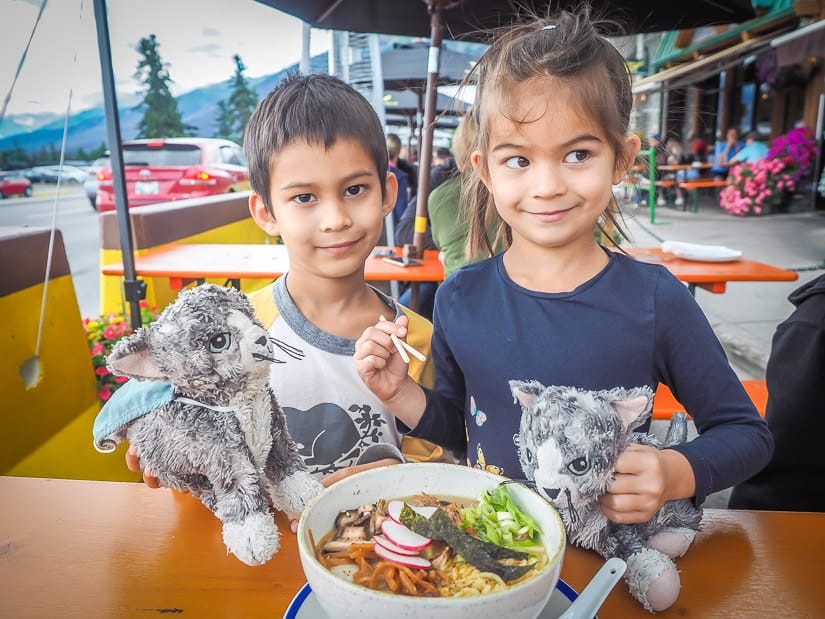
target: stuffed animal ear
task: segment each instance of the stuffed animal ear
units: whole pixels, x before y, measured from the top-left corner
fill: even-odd
[[[610,404],[618,414],[622,420],[623,424],[628,431],[632,430],[642,425],[647,418],[649,411],[650,398],[643,394],[633,393],[611,400]]]
[[[121,339],[113,348],[107,359],[107,365],[113,373],[132,378],[158,380],[165,378],[160,369],[151,357],[147,340],[148,329],[142,328],[131,336]]]
[[[545,388],[539,381],[521,381],[511,380],[509,383],[512,393],[516,401],[518,401],[525,410],[529,410],[535,401]]]

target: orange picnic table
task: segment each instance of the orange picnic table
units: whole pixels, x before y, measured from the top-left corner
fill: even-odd
[[[241,279],[274,279],[287,272],[289,265],[286,247],[282,245],[261,244],[174,244],[158,248],[135,256],[135,269],[138,276],[168,278],[172,289],[178,290],[192,281],[198,282],[208,279],[225,279],[237,288]],[[365,264],[365,280],[373,281],[441,282],[444,278],[444,269],[435,250],[426,250],[419,266],[399,266],[385,262],[382,256],[372,255]],[[123,263],[112,263],[101,268],[103,275],[123,276]],[[401,248],[394,248],[395,255],[401,256]]]
[[[241,279],[275,279],[287,271],[289,265],[285,245],[223,244],[175,244],[148,251],[135,257],[136,274],[141,277],[168,277],[171,288],[178,290],[189,283],[212,279],[225,279],[237,288]],[[796,272],[745,258],[727,262],[703,262],[679,258],[656,247],[626,247],[628,254],[641,261],[663,264],[679,280],[687,283],[693,294],[697,286],[716,294],[725,293],[727,282],[762,281],[794,281],[799,277]],[[419,266],[402,267],[387,263],[381,256],[373,255],[367,261],[365,267],[365,280],[373,281],[441,282],[444,278],[444,270],[436,250],[426,250]],[[112,263],[100,269],[104,275],[123,276],[123,263]],[[401,248],[394,248],[395,254],[401,255]]]
[[[630,247],[625,249],[629,255],[641,261],[663,264],[678,280],[687,283],[693,294],[697,286],[715,294],[725,293],[727,282],[747,282],[794,281],[799,278],[797,272],[744,258],[722,262],[699,261],[680,258],[657,247]]]

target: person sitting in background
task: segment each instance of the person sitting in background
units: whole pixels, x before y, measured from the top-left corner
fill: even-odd
[[[401,156],[403,149],[399,135],[392,133],[387,134],[388,150],[392,149],[392,151],[397,153],[393,165],[399,170],[403,172],[407,175],[408,187],[408,199],[412,199],[417,191],[418,175],[417,166],[413,163]]]
[[[691,133],[689,137],[689,141],[691,154],[696,162],[706,163],[708,154],[708,144],[698,133]]]
[[[443,147],[439,147],[435,152],[432,161],[432,166],[439,166],[446,162],[447,160],[452,158],[452,154],[449,148]]]
[[[670,165],[689,165],[694,162],[694,158],[693,154],[685,152],[681,141],[675,138],[668,139],[666,147],[667,153],[667,163]],[[679,187],[678,183],[687,180],[694,180],[700,176],[697,169],[684,169],[678,170],[671,177],[677,181],[675,189],[675,196],[674,206],[683,206],[685,203],[685,191]]]
[[[654,162],[656,170],[655,179],[657,183],[666,179],[666,173],[659,168],[664,165],[668,165],[668,153],[664,142],[660,134],[654,133],[648,137],[648,147],[654,149]],[[664,206],[666,203],[666,190],[663,188],[657,188],[657,206]]]
[[[728,161],[731,166],[740,163],[754,163],[766,157],[770,149],[763,143],[758,141],[759,135],[757,131],[751,131],[746,135],[745,142],[745,146]]]
[[[714,153],[713,166],[710,171],[717,180],[722,180],[727,177],[731,159],[740,151],[744,148],[744,144],[739,138],[739,131],[735,128],[731,128],[727,131],[725,141],[717,140]]]
[[[825,273],[794,290],[787,299],[796,307],[786,320],[779,324],[775,332],[766,371],[768,398],[765,418],[774,440],[775,449],[769,464],[758,474],[734,487],[729,502],[731,509],[807,511],[825,512],[825,461],[822,457],[822,438],[825,434],[825,303]]]
[[[405,172],[398,167],[401,145],[400,138],[395,134],[389,133],[386,137],[387,150],[389,161],[389,171],[395,175],[398,182],[398,191],[392,216],[394,227],[397,227],[399,221],[407,208],[410,195],[409,192],[409,178],[406,172]]]
[[[395,234],[396,245],[401,246],[413,243],[415,218],[417,209],[417,194],[411,200],[396,227]],[[432,193],[441,185],[457,174],[456,161],[449,149],[443,148],[438,151],[446,151],[447,157],[439,164],[431,168],[430,175],[430,198],[428,198],[428,211]],[[437,289],[437,282],[423,282],[418,284],[418,303],[415,309],[419,314],[431,320],[435,293]],[[423,249],[438,249],[433,241],[430,221],[428,217]],[[411,302],[411,288],[408,283],[399,297],[399,302],[409,307]]]

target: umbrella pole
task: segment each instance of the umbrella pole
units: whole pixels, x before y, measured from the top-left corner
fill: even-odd
[[[94,0],[94,9],[101,69],[106,121],[107,135],[109,146],[121,253],[124,270],[124,295],[130,307],[130,320],[133,330],[141,327],[140,301],[146,297],[146,283],[142,280],[137,280],[132,240],[131,222],[128,211],[127,196],[121,147],[121,136],[114,78],[113,73],[107,11],[105,0]]]
[[[435,114],[437,97],[437,84],[439,75],[440,55],[442,40],[444,0],[422,0],[427,3],[431,14],[431,40],[428,63],[428,72],[425,95],[424,118],[419,158],[418,182],[413,242],[418,255],[423,255],[423,251],[428,217],[427,202],[430,186],[430,169],[432,162],[432,152]],[[418,306],[418,286],[414,283],[411,288],[411,306],[415,311]]]

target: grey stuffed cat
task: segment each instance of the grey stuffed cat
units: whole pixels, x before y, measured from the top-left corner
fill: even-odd
[[[132,401],[148,402],[147,390],[168,388],[167,395],[152,403],[157,407],[133,419],[106,416],[106,407],[95,422],[95,445],[104,450],[125,439],[137,447],[142,468],[150,470],[163,486],[191,492],[223,522],[223,540],[228,550],[249,566],[265,563],[279,548],[279,532],[269,506],[296,518],[310,500],[322,490],[322,485],[309,474],[287,430],[285,416],[267,382],[274,359],[273,345],[245,295],[237,290],[206,284],[181,293],[175,303],[166,308],[156,322],[119,341],[107,359],[112,373],[134,378],[115,393],[115,397],[132,390]],[[172,385],[148,384],[144,381],[162,381]]]
[[[703,513],[688,500],[666,502],[651,520],[643,524],[623,525],[610,522],[600,510],[599,499],[614,479],[614,468],[617,458],[632,441],[660,448],[686,440],[686,417],[681,414],[673,417],[664,446],[652,435],[634,432],[651,414],[653,392],[646,387],[627,390],[619,388],[608,391],[588,391],[567,387],[545,387],[537,381],[510,381],[511,391],[523,410],[519,436],[520,462],[527,478],[536,484],[537,491],[558,508],[570,540],[577,545],[594,550],[604,557],[619,557],[627,562],[626,580],[633,596],[649,611],[659,611],[670,607],[677,599],[680,587],[679,576],[672,559],[684,554],[694,539]]]

